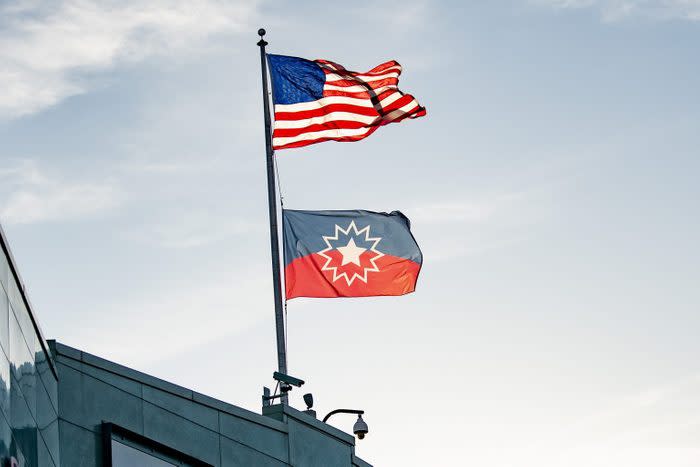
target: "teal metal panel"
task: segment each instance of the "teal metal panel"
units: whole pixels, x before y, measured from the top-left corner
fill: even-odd
[[[174,413],[184,418],[218,433],[219,428],[218,411],[203,405],[186,400],[176,395],[149,386],[143,385],[143,396],[144,400]]]
[[[54,340],[50,340],[49,345],[54,353],[55,354],[59,354],[70,358],[79,362],[82,361],[82,353],[81,351],[68,346],[66,346]]]
[[[134,432],[143,433],[144,420],[143,413],[143,400],[115,386],[102,381],[94,377],[81,372],[59,361],[58,365],[59,379],[59,414],[71,422],[95,431],[104,419],[120,425]]]
[[[12,432],[11,427],[7,419],[4,414],[0,414],[0,459],[4,460],[11,455],[11,450],[13,442],[12,436]]]
[[[109,371],[98,368],[88,364],[84,364],[74,361],[66,362],[66,365],[70,365],[79,368],[82,373],[111,386],[134,396],[141,398],[142,392],[141,383],[115,374]]]
[[[19,373],[20,377],[18,381],[21,390],[29,409],[31,415],[34,421],[37,419],[37,381],[36,368],[32,360],[32,363],[26,365],[21,368]],[[36,421],[32,424],[36,426]]]
[[[11,374],[9,361],[3,352],[0,351],[0,409],[7,419],[9,420],[11,416],[10,388],[11,380]]]
[[[187,399],[192,399],[192,391],[182,387],[155,377],[124,366],[84,352],[80,352],[81,360],[85,363],[108,371],[113,373],[139,382],[180,396]]]
[[[81,372],[125,392],[140,398],[142,395],[142,385],[138,382],[113,373],[104,369],[95,367],[89,364],[85,364],[75,361],[70,363],[65,362],[66,365],[71,365],[80,369]]]
[[[262,417],[257,413],[251,411],[213,398],[193,391],[193,398],[194,402],[213,408],[223,413],[245,420],[285,433],[287,432],[287,428],[285,424],[279,421],[266,417]]]
[[[60,465],[60,450],[59,427],[59,420],[57,418],[45,427],[41,427],[39,432],[43,441],[56,465]]]
[[[57,413],[44,386],[41,383],[37,385],[37,417],[36,421],[39,428],[39,434],[43,441],[52,458],[55,462],[59,462],[60,456]]]
[[[0,287],[0,346],[6,355],[9,355],[9,314],[10,310],[9,299],[3,287]]]
[[[19,324],[20,330],[31,358],[32,364],[34,361],[34,350],[37,340],[37,336],[32,321],[24,304],[21,300],[13,304],[11,299],[11,310],[13,310]]]
[[[59,420],[59,429],[61,444],[61,465],[64,467],[97,467],[102,465],[102,439],[99,433],[95,433],[86,429],[61,420]]]
[[[37,381],[37,391],[39,390],[39,386],[43,386],[44,390],[47,394],[54,410],[57,414],[58,409],[57,394],[57,386],[56,379],[50,367],[49,358],[50,358],[42,346],[40,340],[37,339],[34,350],[34,358],[36,367]]]
[[[13,313],[10,313],[9,325],[10,329],[10,353],[9,358],[11,365],[12,374],[17,381],[20,381],[23,373],[32,373],[34,364],[33,356],[26,344],[17,319]]]
[[[246,446],[235,442],[223,436],[221,438],[221,467],[236,467],[245,466],[268,467],[282,467],[290,465],[262,452],[258,451]]]
[[[37,465],[43,467],[56,467],[54,460],[49,451],[47,447],[41,438],[37,444],[38,452],[37,450],[38,457],[38,461]]]
[[[351,446],[355,446],[355,437],[321,421],[287,405],[276,404],[271,406],[263,407],[263,414],[269,417],[273,417],[279,420],[286,420],[290,418],[294,419],[317,430],[327,436],[333,437],[337,441]]]
[[[51,401],[53,406],[57,412],[59,408],[58,397],[58,382],[54,376],[52,371],[47,372],[43,374],[39,371],[40,378],[43,385]],[[40,370],[40,367],[37,369]]]
[[[328,436],[320,432],[306,424],[301,423],[294,419],[289,418],[288,422],[289,428],[289,444],[291,464],[295,466],[314,467],[351,467],[352,450],[352,446],[337,442],[334,438]]]
[[[32,465],[36,465],[37,457],[37,428],[28,406],[21,392],[19,384],[12,378],[10,391],[11,397],[11,418],[10,422],[12,427],[13,436],[22,452],[27,460]]]
[[[57,368],[59,376],[60,385],[59,412],[59,416],[73,424],[79,424],[83,418],[82,391],[82,373],[79,371],[58,361],[57,362]]]
[[[220,466],[219,441],[219,434],[201,425],[195,423],[149,402],[145,402],[143,406],[144,429],[143,435],[165,445],[177,448],[179,451],[216,466]]]
[[[23,301],[19,286],[17,284],[14,279],[9,280],[6,288],[5,289],[8,295],[10,302],[12,308],[19,311],[20,307],[25,313]]]
[[[7,290],[8,288],[8,283],[10,276],[10,269],[8,260],[1,248],[0,249],[0,288]]]
[[[258,451],[264,452],[282,462],[288,462],[288,446],[286,433],[271,429],[265,426],[251,422],[247,420],[227,414],[221,412],[220,419],[221,434],[232,440],[250,447]]]

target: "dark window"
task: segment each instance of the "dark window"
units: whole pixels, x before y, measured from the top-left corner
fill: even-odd
[[[171,447],[111,423],[103,423],[104,459],[106,467],[214,467],[209,464],[192,457]]]
[[[179,464],[174,464],[153,456],[145,452],[126,445],[112,439],[112,467],[131,467],[135,466],[146,467],[170,467]]]

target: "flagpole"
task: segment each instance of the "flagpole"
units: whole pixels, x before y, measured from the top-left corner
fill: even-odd
[[[267,64],[265,47],[268,43],[264,40],[265,30],[261,28],[258,32],[260,40],[257,44],[260,48],[264,110],[267,170],[267,179],[271,250],[276,333],[278,368],[279,373],[287,374],[286,344],[285,340],[283,306],[281,291],[280,261],[277,204],[277,200],[273,157],[274,153],[272,146],[272,128],[268,93]],[[287,404],[287,394],[283,392],[281,398],[282,404]]]

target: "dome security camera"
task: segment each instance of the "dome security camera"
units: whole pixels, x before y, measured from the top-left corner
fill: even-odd
[[[355,423],[353,427],[353,432],[359,439],[363,439],[368,432],[368,426],[364,420],[362,419],[362,415],[358,415],[358,419]]]

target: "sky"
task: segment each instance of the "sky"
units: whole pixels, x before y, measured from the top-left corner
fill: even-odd
[[[263,385],[271,386],[276,359],[268,229],[262,100],[257,29],[266,27],[269,52],[335,61],[360,72],[394,58],[404,65],[399,88],[414,95],[427,109],[427,117],[384,127],[361,143],[323,143],[277,153],[284,204],[293,209],[365,209],[406,213],[425,261],[416,293],[407,296],[341,300],[295,299],[288,303],[288,372],[308,382],[291,396],[291,404],[303,410],[302,393],[312,392],[320,415],[339,407],[364,408],[370,433],[356,445],[357,455],[378,466],[688,467],[700,465],[700,201],[700,91],[700,0],[523,0],[475,2],[412,0],[375,2],[163,0],[143,1],[28,0],[2,3],[0,13],[0,217],[45,336],[257,412]],[[349,433],[355,418],[336,416],[331,423]]]

